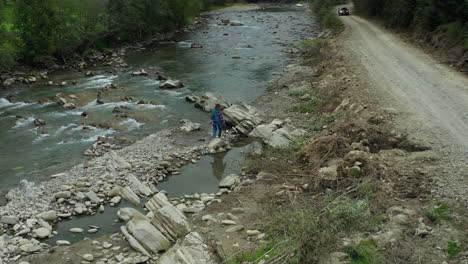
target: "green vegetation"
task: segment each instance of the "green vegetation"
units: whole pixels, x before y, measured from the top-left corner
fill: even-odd
[[[250,263],[255,264],[261,263],[263,261],[267,261],[272,259],[277,256],[278,256],[279,252],[275,247],[268,246],[266,247],[260,249],[260,250],[250,253],[246,253],[242,255],[237,257],[229,262],[231,264],[241,264],[246,262]]]
[[[368,240],[364,240],[357,244],[350,245],[346,249],[346,251],[351,258],[351,264],[380,264],[384,263],[383,258],[379,252],[376,245],[373,240],[369,239]]]
[[[333,113],[325,113],[315,118],[311,121],[310,122],[308,126],[310,131],[318,132],[322,130],[324,126],[325,126],[335,121],[337,115]]]
[[[220,6],[232,1],[220,0],[80,0],[18,0],[16,1],[0,1],[0,36],[2,40],[0,44],[0,68],[7,68],[12,66],[17,62],[35,65],[50,65],[59,60],[66,61],[66,57],[76,52],[83,54],[90,48],[106,48],[108,43],[144,39],[160,33],[175,29],[194,21],[195,16],[211,5]]]
[[[229,7],[238,6],[244,6],[248,4],[246,3],[221,3],[219,4],[211,5],[206,8],[207,11],[213,11]]]
[[[448,241],[447,252],[450,259],[452,259],[456,257],[461,253],[462,249],[461,243],[457,240],[452,239]]]
[[[328,44],[327,40],[321,39],[312,39],[310,40],[305,40],[301,41],[299,48],[300,51],[302,55],[301,58],[301,64],[304,65],[311,66],[315,65],[319,63],[324,59],[326,55],[323,51],[327,46]]]
[[[327,28],[334,30],[340,30],[343,28],[343,24],[334,12],[334,8],[336,5],[345,3],[347,1],[339,0],[309,0],[312,9],[314,13],[318,15],[321,19],[322,25]]]
[[[464,0],[381,0],[377,1],[373,0],[355,0],[354,2],[357,12],[370,17],[376,17],[383,20],[387,26],[394,28],[421,28],[429,33],[438,30],[442,30],[446,33],[447,38],[456,43],[464,44],[466,49],[468,49],[468,1]]]
[[[315,111],[316,109],[316,108],[320,102],[321,101],[319,96],[312,96],[308,101],[304,103],[300,103],[295,105],[291,107],[291,111],[295,112],[304,113],[311,113]]]
[[[288,93],[289,96],[300,97],[301,97],[307,94],[312,95],[314,94],[314,92],[313,90],[305,89],[297,89],[293,90],[290,90]]]
[[[368,201],[354,199],[344,196],[340,196],[326,202],[326,206],[314,206],[318,201],[306,201],[298,203],[307,206],[303,208],[284,209],[278,213],[272,214],[274,218],[270,224],[268,233],[273,234],[269,239],[276,249],[275,259],[283,258],[285,263],[316,263],[323,257],[339,248],[340,239],[358,233],[377,229],[375,217],[370,213]],[[272,210],[278,210],[278,207]],[[358,252],[362,253],[363,249]]]
[[[438,224],[439,224],[443,221],[450,221],[452,218],[450,214],[450,209],[449,205],[443,202],[438,202],[433,210],[427,212],[426,215],[430,220]]]

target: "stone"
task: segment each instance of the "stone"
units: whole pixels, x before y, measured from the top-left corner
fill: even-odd
[[[90,192],[85,193],[86,197],[93,203],[98,204],[100,203],[100,199],[99,198],[96,194],[96,193],[92,191],[88,191]]]
[[[84,259],[82,260],[89,261],[90,261],[90,262],[94,260],[94,256],[91,254],[84,254],[82,258]]]
[[[231,174],[222,179],[220,183],[219,182],[219,187],[222,188],[231,188],[235,185],[240,183],[240,178],[238,175],[232,174]]]
[[[273,131],[277,129],[278,128],[274,125],[269,124],[267,125],[259,125],[247,136],[252,137],[262,138],[261,139],[267,138],[272,135]]]
[[[138,217],[133,217],[126,225],[130,234],[146,249],[150,252],[156,254],[162,251],[169,249],[171,245],[170,241],[146,218]]]
[[[196,130],[200,130],[201,126],[199,123],[195,123],[190,121],[191,120],[183,119],[179,122],[183,124],[182,125],[179,129],[182,131],[187,132],[195,131]]]
[[[222,220],[221,224],[226,225],[236,225],[237,223],[235,221],[231,220]]]
[[[63,192],[58,192],[54,194],[55,199],[59,199],[62,198],[67,199],[71,198],[72,195],[70,191],[61,191]]]
[[[132,72],[132,75],[135,76],[144,76],[149,74],[143,69],[142,69],[139,71]]]
[[[99,230],[95,228],[92,228],[88,230],[87,233],[92,234],[97,233]]]
[[[36,252],[41,250],[43,248],[40,245],[36,244],[28,243],[30,244],[27,244],[20,246],[20,249],[25,252],[30,253]]]
[[[69,231],[72,233],[82,233],[85,231],[81,228],[71,228]]]
[[[233,225],[232,227],[228,228],[227,228],[225,232],[229,233],[232,232],[236,232],[240,231],[244,229],[244,226],[240,225]]]
[[[140,198],[135,194],[131,188],[127,186],[123,188],[120,186],[115,186],[107,195],[111,197],[120,196],[130,202],[135,205],[140,205]]]
[[[167,80],[160,84],[159,88],[164,89],[175,89],[182,88],[184,87],[183,83],[178,80]]]
[[[16,81],[16,79],[14,78],[8,78],[10,79],[6,79],[3,83],[3,84],[5,87],[13,85]]]
[[[172,205],[167,205],[153,212],[154,215],[151,221],[153,225],[157,227],[166,237],[171,238],[175,241],[179,238],[184,236],[191,231],[190,226],[185,215],[177,208]]]
[[[68,241],[66,240],[57,240],[56,243],[57,246],[67,246],[72,244]]]
[[[216,261],[211,253],[210,248],[205,242],[199,233],[193,232],[188,234],[185,238],[181,240],[164,254],[159,258],[158,264],[172,264],[176,263],[193,264],[201,263],[208,264],[215,264],[220,262]]]
[[[57,212],[53,211],[55,210],[49,210],[51,211],[44,212],[37,215],[36,214],[36,218],[41,219],[43,219],[47,221],[54,221],[58,219]]]
[[[121,228],[120,228],[122,233],[132,248],[146,256],[151,257],[151,254],[134,238],[128,231],[127,227],[125,226],[121,226]]]
[[[133,208],[127,207],[123,208],[120,208],[117,213],[118,217],[122,220],[126,222],[127,222],[136,217],[141,218],[145,218],[145,217],[142,213],[137,210]]]
[[[128,181],[129,181],[132,188],[134,190],[138,193],[140,193],[146,196],[149,196],[155,193],[146,185],[136,178],[133,174],[128,174],[127,177]]]
[[[15,216],[2,216],[0,220],[1,223],[5,224],[14,225],[18,223],[19,222],[19,218]]]
[[[261,234],[262,233],[258,230],[247,230],[246,232],[248,236],[257,236]]]
[[[36,229],[33,231],[34,235],[38,237],[39,238],[46,238],[50,236],[51,235],[51,231],[49,229],[42,227],[37,229]]]
[[[34,125],[37,127],[44,126],[46,125],[46,121],[42,119],[35,119],[34,121]]]
[[[120,196],[117,196],[113,197],[110,201],[110,203],[116,204],[120,203],[121,199],[121,197]]]
[[[208,145],[208,148],[212,150],[218,150],[222,148],[225,148],[227,144],[226,143],[225,141],[219,138],[215,138],[210,141]]]

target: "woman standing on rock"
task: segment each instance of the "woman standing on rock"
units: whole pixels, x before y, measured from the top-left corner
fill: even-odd
[[[222,129],[225,124],[224,117],[220,104],[216,104],[216,105],[212,112],[211,117],[211,123],[213,127],[213,133],[212,138],[216,138],[217,135],[220,139],[222,134]]]

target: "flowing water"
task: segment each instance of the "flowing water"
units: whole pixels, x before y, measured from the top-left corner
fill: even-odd
[[[124,59],[131,67],[116,75],[105,73],[91,77],[85,77],[82,73],[74,72],[59,73],[49,77],[55,82],[67,81],[68,84],[75,80],[77,85],[57,86],[48,86],[43,83],[27,86],[20,86],[0,93],[0,191],[10,189],[22,179],[37,181],[48,179],[51,174],[62,172],[83,161],[83,152],[100,136],[104,136],[132,140],[136,140],[160,130],[172,127],[181,119],[185,118],[202,124],[202,129],[206,129],[208,137],[209,125],[207,115],[185,102],[184,97],[189,94],[200,95],[208,91],[218,94],[231,101],[251,102],[265,91],[269,81],[275,78],[273,73],[282,69],[288,61],[290,55],[282,52],[283,47],[278,42],[294,42],[311,35],[305,29],[315,23],[312,18],[306,15],[305,9],[294,7],[274,7],[270,6],[258,11],[226,13],[219,18],[243,23],[245,26],[230,26],[218,25],[219,21],[213,18],[208,21],[207,25],[195,31],[179,37],[185,41],[161,43],[155,47],[129,55]],[[146,76],[131,76],[132,71],[149,67],[159,68],[167,75],[186,84],[185,88],[174,91],[158,90],[158,81]],[[59,93],[78,96],[81,106],[73,110],[66,110],[54,103],[42,105],[36,102],[41,98],[54,96]],[[105,104],[96,104],[96,95],[99,89],[113,82],[123,88],[106,93],[104,97]],[[117,106],[126,106],[130,108],[131,118],[116,118],[112,111]],[[209,160],[202,160],[202,168],[196,173],[215,174]],[[113,128],[98,128],[84,129],[83,125],[95,124],[111,123]],[[42,128],[35,128],[33,121],[37,118],[45,119],[48,124]],[[139,105],[135,102],[142,99],[152,101],[153,105]],[[134,98],[134,102],[121,102],[120,98],[130,96]],[[202,49],[190,49],[191,42],[202,45]],[[13,104],[5,99],[7,95],[15,93]],[[171,187],[175,193],[184,193],[188,190]],[[80,115],[83,111],[90,113],[86,119]],[[195,171],[196,164],[183,170]],[[16,116],[25,117],[18,120]]]

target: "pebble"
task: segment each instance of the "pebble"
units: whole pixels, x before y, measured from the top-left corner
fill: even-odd
[[[262,233],[258,230],[247,230],[246,232],[248,236],[256,236],[261,234]]]
[[[236,225],[236,222],[231,220],[223,220],[221,223],[224,225]]]
[[[236,232],[240,231],[244,229],[244,226],[240,225],[235,225],[227,229],[226,230],[225,232],[229,233],[232,232]]]
[[[56,243],[57,246],[64,246],[71,245],[71,243],[69,241],[65,240],[57,240]]]
[[[83,259],[86,261],[93,261],[94,260],[94,256],[91,254],[85,254],[84,256],[83,254]]]
[[[93,234],[98,232],[98,229],[93,228],[91,230],[90,228],[87,232],[90,234]]]
[[[69,231],[73,233],[82,233],[85,231],[81,228],[71,228]]]

